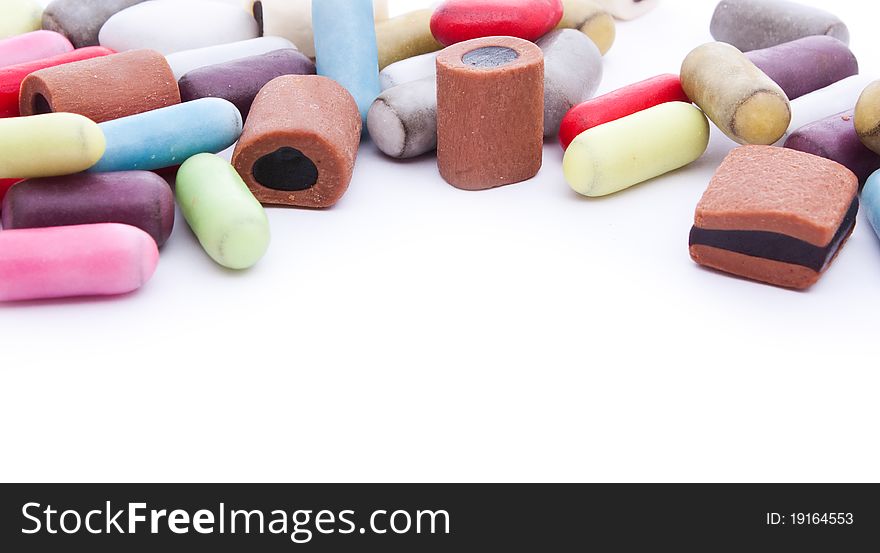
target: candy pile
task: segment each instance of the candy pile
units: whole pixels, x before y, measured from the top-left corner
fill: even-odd
[[[615,40],[615,19],[634,19],[654,8],[658,0],[446,0],[433,10],[418,10],[389,20],[386,0],[54,0],[44,9],[32,0],[1,0],[0,5],[0,216],[0,301],[121,294],[135,290],[151,278],[174,224],[175,202],[207,254],[224,268],[247,269],[258,262],[269,248],[270,232],[264,205],[327,209],[345,195],[365,133],[388,158],[405,159],[435,151],[440,176],[457,189],[482,190],[529,180],[541,170],[544,140],[557,137],[565,151],[562,171],[570,187],[586,197],[606,196],[688,165],[704,155],[713,126],[739,144],[721,164],[698,205],[690,238],[690,256],[701,265],[774,285],[802,289],[818,281],[853,231],[861,194],[875,229],[880,229],[880,85],[861,78],[845,25],[832,14],[784,0],[721,0],[709,26],[716,41],[696,47],[683,61],[679,75],[663,74],[594,98],[602,77],[603,57]],[[230,164],[217,154],[234,147]]]

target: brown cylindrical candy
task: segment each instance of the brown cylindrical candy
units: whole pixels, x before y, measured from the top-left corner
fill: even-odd
[[[33,115],[54,112],[68,112],[82,115],[99,123],[181,103],[177,82],[165,57],[153,50],[135,50],[44,69],[30,74],[22,83],[20,98],[20,111],[22,115]]]
[[[232,162],[257,199],[263,204],[315,208],[325,208],[333,205],[345,194],[351,180],[361,136],[362,122],[358,107],[352,95],[336,82],[326,77],[290,75],[276,78],[263,87],[254,101],[242,135],[235,150]]]
[[[453,186],[468,190],[483,190],[523,181],[535,177],[542,163],[544,124],[544,63],[542,51],[532,42],[512,37],[488,37],[461,42],[443,50],[437,58],[438,134],[438,167],[443,178]]]

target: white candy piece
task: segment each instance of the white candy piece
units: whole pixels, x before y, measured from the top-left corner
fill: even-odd
[[[792,118],[786,135],[808,124],[854,108],[862,92],[874,79],[867,75],[854,75],[821,89],[800,97],[790,102]]]
[[[118,51],[125,51],[146,48],[158,51],[166,55],[181,51],[252,39],[259,37],[259,27],[255,19],[241,6],[210,0],[153,0],[134,5],[116,14],[105,23],[99,34],[99,41],[102,46]]]
[[[623,20],[631,20],[640,17],[655,8],[658,4],[658,0],[593,0],[614,17]]]
[[[435,150],[437,146],[437,95],[436,76],[429,77],[385,90],[373,103],[368,113],[367,126],[371,139],[382,152],[391,157],[401,159],[414,157]]]
[[[386,90],[400,85],[430,77],[436,77],[436,58],[440,52],[432,52],[402,60],[389,65],[384,70],[380,71],[379,77],[382,90]]]
[[[537,46],[544,52],[545,66],[545,96],[544,133],[546,137],[557,136],[563,118],[571,108],[593,97],[600,84],[603,74],[602,55],[593,41],[586,35],[576,29],[559,29],[549,33],[536,42]]]
[[[315,58],[314,38],[311,22],[311,14],[312,0],[255,0],[253,4],[252,13],[261,26],[262,34],[268,36],[280,36],[291,40],[303,54],[311,58]],[[388,0],[373,0],[374,8],[374,20],[379,21],[388,19]]]
[[[177,52],[167,56],[167,60],[175,76],[178,80],[187,73],[195,69],[223,63],[252,56],[256,56],[278,50],[296,48],[289,40],[280,37],[266,36],[242,41]]]

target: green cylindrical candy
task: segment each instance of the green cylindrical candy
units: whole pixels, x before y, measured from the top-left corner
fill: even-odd
[[[268,218],[262,206],[255,198],[234,168],[224,160],[212,154],[199,154],[186,161],[179,169],[176,184],[176,197],[184,217],[205,250],[218,264],[231,269],[247,269],[256,264],[264,255],[269,245],[270,235]]]

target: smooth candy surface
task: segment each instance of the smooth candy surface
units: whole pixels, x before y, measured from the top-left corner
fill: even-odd
[[[363,122],[372,103],[381,91],[378,75],[378,54],[371,0],[314,0],[312,9],[318,74],[335,80],[351,93],[357,103]]]
[[[20,179],[66,175],[83,171],[93,166],[104,153],[106,143],[103,133],[97,124],[83,116],[67,113],[57,113],[34,116],[0,119],[0,178],[15,178]]]
[[[399,61],[390,65],[381,71],[379,77],[382,90],[386,90],[393,87],[427,78],[436,76],[436,60],[439,52],[433,52]]]
[[[710,32],[715,40],[731,44],[743,52],[766,48],[813,35],[829,35],[849,44],[849,33],[846,25],[835,16],[821,9],[785,0],[721,0],[717,6],[710,24]]]
[[[43,7],[33,0],[3,0],[2,5],[2,17],[0,17],[0,39],[14,36],[38,30],[40,29]]]
[[[395,62],[423,54],[438,51],[443,47],[434,37],[431,32],[430,22],[433,11],[428,8],[407,13],[403,15],[376,23],[376,30],[379,66],[380,70]]]
[[[872,80],[872,76],[862,75],[854,75],[819,90],[796,99],[791,102],[792,119],[789,128],[790,133],[808,124],[847,110],[852,110],[855,106],[862,91]]]
[[[797,98],[830,85],[847,77],[858,74],[859,68],[856,58],[844,43],[830,36],[821,35],[806,37],[765,49],[751,51],[746,54],[750,61],[781,87],[791,101]]]
[[[439,42],[446,46],[477,38],[497,36],[511,36],[532,41],[536,40],[550,31],[562,20],[563,6],[561,0],[446,0],[436,8],[431,20],[431,30]]]
[[[557,135],[563,118],[573,107],[591,98],[599,87],[603,75],[602,56],[594,42],[582,33],[572,29],[561,29],[547,34],[537,42],[537,46],[543,51],[545,68],[544,115],[544,135],[549,138]]]
[[[880,237],[880,172],[874,172],[867,180],[862,191],[861,199],[867,218],[875,233]]]
[[[42,16],[42,25],[44,29],[55,31],[64,35],[78,48],[89,46],[95,46],[99,44],[98,35],[101,28],[111,16],[145,0],[53,0],[46,8]]]
[[[205,98],[102,123],[100,127],[106,137],[107,144],[106,153],[90,171],[103,172],[141,170],[156,170],[181,164],[189,158],[199,153],[218,153],[233,145],[242,133],[242,118],[237,108],[226,100],[218,98]]]
[[[280,36],[291,40],[303,54],[311,58],[315,58],[314,37],[312,23],[312,0],[258,0],[253,2],[252,11],[260,26],[262,36]],[[388,0],[372,0],[374,17],[376,22],[388,19]]]
[[[31,229],[7,230],[0,232],[0,302],[76,297],[121,295],[139,289],[153,276],[158,263],[159,255],[156,243],[148,234],[137,228],[120,224],[101,224]]]
[[[296,50],[286,49],[201,68],[190,72],[180,79],[179,84],[182,100],[186,102],[200,98],[213,97],[226,99],[234,104],[240,111],[242,118],[246,120],[255,97],[266,84],[275,78],[285,75],[308,75],[315,74],[315,64]]]
[[[50,31],[40,30],[0,40],[0,68],[43,59],[73,51],[74,47],[64,36]]]
[[[691,104],[680,102],[667,102],[582,132],[571,144],[564,155],[563,167],[565,178],[572,189],[585,196],[596,197],[614,193],[687,165],[698,159],[707,149],[709,137],[709,124],[703,113]]]
[[[120,52],[124,51],[149,48],[165,54],[256,38],[259,36],[259,26],[252,16],[244,8],[235,5],[205,0],[153,0],[137,4],[114,15],[104,24],[99,33],[100,44]]]
[[[680,76],[683,90],[729,138],[741,144],[772,144],[783,136],[790,124],[791,111],[788,99],[782,89],[757,67],[741,52],[729,44],[714,42],[697,47],[687,56],[682,65]]]
[[[798,129],[786,139],[784,147],[808,153],[834,161],[846,167],[856,174],[860,183],[864,183],[868,176],[880,168],[880,156],[869,149],[861,142],[854,125],[854,111],[852,109],[812,123]]]
[[[178,52],[168,55],[167,60],[177,81],[191,71],[201,68],[268,53],[278,50],[296,48],[289,40],[279,37],[266,36],[243,41]]]
[[[592,0],[563,0],[564,11],[562,19],[556,28],[568,28],[577,30],[587,35],[596,45],[602,55],[606,54],[613,44],[616,36],[616,25],[612,16]]]
[[[20,115],[20,92],[22,83],[27,76],[42,69],[113,54],[111,50],[99,47],[89,47],[46,58],[7,67],[0,69],[0,117],[16,117]]]
[[[407,83],[386,90],[376,99],[369,112],[367,122],[370,137],[379,149],[388,156],[401,159],[414,157],[435,150],[437,146],[437,90],[435,77],[431,76],[421,80]]]
[[[0,178],[0,201],[2,201],[5,196],[12,186],[21,181],[21,179],[16,179]]]
[[[641,16],[653,9],[659,4],[658,0],[595,0],[600,6],[609,12],[616,18],[624,20],[631,20]]]
[[[564,150],[580,134],[589,129],[621,118],[663,103],[672,102],[691,102],[683,90],[678,75],[664,74],[635,83],[587,101],[572,108],[564,117],[560,125],[559,138]]]
[[[166,242],[172,231],[175,211],[173,194],[169,185],[163,178],[154,173],[143,171],[95,174],[86,173],[50,178],[28,180],[17,184],[8,193],[3,201],[2,222],[4,229],[38,228],[103,223],[119,223],[134,226],[148,233],[160,247]]]
[[[175,192],[178,204],[186,220],[204,249],[215,262],[230,269],[246,269],[252,267],[266,254],[270,240],[269,222],[264,209],[255,198],[234,168],[224,160],[212,154],[199,154],[186,161],[178,171]]]
[[[875,152],[880,153],[880,81],[875,81],[866,87],[859,97],[856,105],[854,114],[855,118],[854,122],[856,130],[862,142],[870,149]]]

